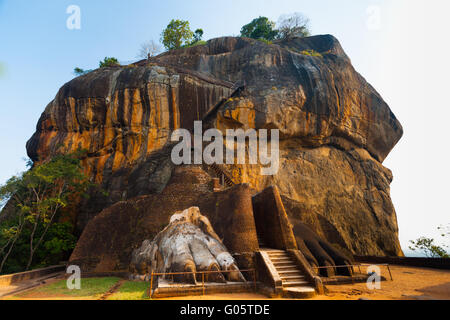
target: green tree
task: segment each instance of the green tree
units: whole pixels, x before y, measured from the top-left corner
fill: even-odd
[[[111,67],[120,66],[119,62],[116,58],[112,57],[105,57],[104,60],[99,62],[99,66],[100,68]]]
[[[261,39],[265,40],[270,41],[274,40],[277,36],[278,32],[275,28],[275,23],[271,21],[266,17],[258,17],[248,24],[242,27],[241,32],[241,36],[256,39]]]
[[[193,44],[197,43],[198,42],[202,41],[202,36],[203,38],[204,33],[203,29],[197,29],[194,33]]]
[[[79,76],[80,76],[84,75],[93,71],[94,70],[85,70],[78,67],[74,68],[74,75]]]
[[[6,184],[0,187],[0,202],[12,201],[16,209],[16,213],[12,219],[2,223],[0,230],[0,272],[17,244],[22,240],[22,246],[26,238],[27,254],[26,264],[22,266],[26,271],[31,267],[34,256],[43,243],[61,210],[69,205],[70,201],[85,194],[86,190],[92,185],[85,176],[82,171],[80,160],[81,153],[67,155],[59,155],[50,160],[35,166],[30,170],[8,180]],[[54,240],[46,246],[59,246],[59,249],[67,248],[67,244],[60,244]],[[20,254],[24,254],[23,249]]]
[[[410,241],[410,242],[412,246],[408,247],[413,251],[420,251],[425,254],[426,257],[431,258],[450,258],[450,256],[443,247],[439,246],[434,243],[435,240],[430,238],[422,237],[414,241]]]
[[[161,35],[161,42],[167,50],[171,50],[178,49],[184,46],[191,44],[191,43],[195,34],[191,31],[190,26],[188,21],[178,20],[173,19],[163,31]]]

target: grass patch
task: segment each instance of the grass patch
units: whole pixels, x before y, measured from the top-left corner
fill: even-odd
[[[69,290],[67,287],[66,280],[61,280],[38,288],[19,295],[15,298],[21,299],[22,298],[59,298],[75,298],[94,299],[98,299],[119,281],[119,278],[111,277],[107,278],[81,278],[81,290]]]
[[[319,57],[321,58],[323,57],[320,53],[316,51],[311,49],[312,50],[307,50],[301,51],[301,54],[315,57]]]
[[[256,40],[264,43],[269,45],[273,44],[273,41],[267,40],[268,39],[259,38],[261,39],[256,39]]]
[[[136,282],[128,281],[123,283],[119,290],[108,298],[108,300],[145,300],[149,299],[148,292],[150,284],[147,282]]]

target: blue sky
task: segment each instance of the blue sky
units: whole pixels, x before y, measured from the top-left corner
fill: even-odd
[[[0,71],[0,139],[2,154],[0,158],[0,184],[12,175],[24,169],[25,143],[33,134],[39,116],[63,84],[72,79],[74,67],[95,68],[104,56],[113,56],[124,62],[135,59],[141,43],[152,39],[158,41],[160,33],[172,18],[189,19],[192,29],[203,28],[206,39],[227,35],[238,35],[241,27],[260,15],[266,16],[275,21],[284,13],[301,12],[310,17],[313,34],[332,34],[338,38],[358,71],[380,92],[405,127],[405,137],[384,164],[394,171],[395,180],[392,186],[392,195],[399,218],[402,244],[405,249],[407,241],[422,235],[433,235],[434,230],[440,223],[449,223],[449,213],[445,201],[450,176],[445,160],[450,153],[444,148],[448,143],[445,119],[450,113],[446,100],[445,74],[449,71],[446,54],[449,48],[442,40],[448,38],[449,23],[445,13],[449,11],[448,0],[423,0],[329,0],[307,1],[298,0],[256,1],[209,1],[95,0],[53,0],[41,1],[19,0],[0,0]],[[67,30],[66,25],[67,15],[66,10],[69,5],[78,5],[81,9],[81,30]],[[380,11],[380,27],[373,28],[370,23],[374,8]],[[430,155],[434,162],[430,165]]]

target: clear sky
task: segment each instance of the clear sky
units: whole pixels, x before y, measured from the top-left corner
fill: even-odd
[[[74,77],[72,73],[75,66],[87,69],[96,68],[104,56],[113,56],[124,62],[135,59],[141,43],[152,39],[158,41],[160,33],[172,18],[189,19],[192,29],[204,28],[206,39],[229,35],[238,35],[241,27],[260,15],[266,16],[275,21],[284,13],[301,12],[310,17],[313,34],[332,34],[338,38],[356,68],[380,93],[404,126],[405,136],[383,165],[393,170],[392,198],[397,211],[402,245],[406,250],[408,241],[423,235],[437,237],[436,227],[450,221],[450,214],[447,202],[450,178],[448,140],[448,121],[450,114],[448,92],[449,58],[450,46],[448,41],[450,2],[446,0],[318,0],[313,1],[293,0],[259,1],[249,0],[210,1],[198,0],[187,1],[119,0],[50,0],[44,1],[16,0],[0,0],[0,141],[1,145],[0,170],[0,184],[12,175],[25,169],[25,144],[34,132],[37,121],[44,108],[54,97],[61,86]],[[69,5],[78,5],[81,10],[81,30],[68,30],[65,24],[69,16],[65,11]]]

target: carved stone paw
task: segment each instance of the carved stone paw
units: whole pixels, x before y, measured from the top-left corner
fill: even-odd
[[[351,259],[338,251],[329,243],[321,238],[307,226],[300,223],[296,225],[294,230],[296,235],[297,244],[299,248],[316,272],[322,276],[329,277],[336,275],[341,275],[350,276],[353,271],[351,267],[344,267],[352,265]]]
[[[199,208],[193,207],[182,212],[178,212],[171,217],[169,225],[155,237],[153,241],[145,240],[141,247],[133,252],[130,268],[134,274],[165,273],[181,273],[185,272],[190,274],[166,276],[177,282],[197,283],[197,281],[218,282],[230,281],[235,282],[245,281],[236,264],[235,260],[227,250],[213,229],[207,217],[201,215]],[[196,272],[207,272],[202,275]],[[206,273],[209,271],[215,271],[215,273]],[[222,273],[218,271],[231,271]]]

